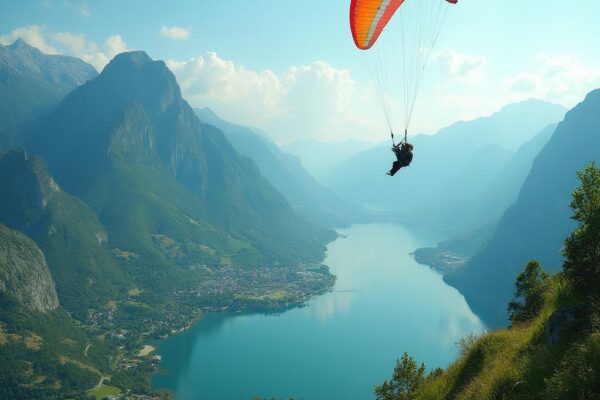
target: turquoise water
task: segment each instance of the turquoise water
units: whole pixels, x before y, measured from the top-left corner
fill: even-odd
[[[187,332],[170,338],[159,345],[159,353],[163,355],[163,367],[169,375],[156,375],[153,380],[153,386],[171,389],[177,400],[251,400],[254,396],[319,400],[345,400],[374,399],[373,387],[391,376],[395,360],[405,351],[431,368],[447,366],[457,355],[455,343],[461,337],[484,329],[482,323],[470,310],[461,294],[445,284],[439,274],[415,262],[408,253],[417,248],[435,244],[440,238],[434,235],[388,224],[354,225],[338,232],[347,236],[330,243],[325,262],[338,278],[333,292],[318,297],[309,302],[308,307],[290,310],[278,315],[209,315]]]

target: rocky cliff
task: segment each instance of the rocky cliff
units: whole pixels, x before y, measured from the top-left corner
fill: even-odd
[[[48,312],[56,309],[59,304],[54,282],[47,265],[44,255],[40,249],[33,241],[23,234],[0,224],[0,292],[4,292],[12,296],[31,311]]]

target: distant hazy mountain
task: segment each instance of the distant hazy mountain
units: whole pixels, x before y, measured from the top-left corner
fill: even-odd
[[[440,229],[451,226],[451,232],[467,232],[485,224],[497,221],[508,206],[515,203],[519,190],[531,168],[534,160],[556,129],[556,125],[550,125],[520,147],[515,153],[494,145],[485,146],[475,153],[454,176],[448,177],[447,181],[436,194],[425,200],[418,206],[414,208],[411,218],[422,224]]]
[[[194,110],[201,120],[222,130],[229,141],[239,153],[252,159],[258,167],[261,173],[276,189],[282,193],[293,208],[303,216],[314,223],[330,226],[348,222],[363,214],[362,208],[344,201],[317,182],[303,167],[297,157],[283,152],[272,142],[251,128],[235,124],[222,120],[209,108]]]
[[[321,181],[330,174],[332,170],[337,165],[357,154],[376,146],[370,142],[355,140],[352,139],[340,142],[324,142],[316,140],[304,140],[298,141],[283,147],[283,150],[300,158],[302,164],[317,180]]]
[[[30,157],[23,151],[14,151],[0,155],[0,222],[27,235],[34,240],[44,253],[54,279],[59,297],[66,308],[79,317],[84,317],[87,309],[103,304],[118,292],[119,288],[127,288],[127,281],[106,246],[108,235],[90,208],[81,201],[63,191],[49,174],[40,159],[36,157]]]
[[[560,252],[564,240],[575,225],[570,219],[571,211],[569,207],[571,193],[578,184],[576,173],[591,161],[600,159],[600,89],[589,94],[585,100],[568,113],[544,148],[537,157],[522,187],[516,203],[505,212],[489,243],[482,248],[458,275],[447,278],[449,282],[461,290],[471,306],[480,316],[495,324],[506,323],[506,307],[513,294],[515,277],[522,270],[529,259],[538,259],[546,270],[554,272],[559,270],[562,262]]]
[[[177,274],[177,269],[164,267],[172,264],[157,237],[165,236],[182,246],[198,249],[190,255],[187,266],[194,261],[217,266],[231,262],[240,266],[272,264],[287,264],[319,260],[323,255],[325,243],[333,233],[312,226],[296,215],[286,201],[261,175],[252,161],[240,156],[217,128],[200,122],[189,105],[183,99],[175,78],[162,61],[153,61],[143,51],[119,54],[107,65],[99,76],[71,92],[56,109],[29,137],[29,147],[43,157],[58,182],[68,191],[82,198],[96,213],[109,232],[109,246],[139,255],[134,263],[141,278],[158,277],[167,270]],[[186,266],[185,260],[178,260],[181,267]]]
[[[344,198],[379,207],[404,212],[409,219],[414,210],[422,207],[424,201],[434,200],[440,196],[440,192],[451,182],[457,182],[460,186],[447,189],[453,193],[469,190],[483,182],[489,177],[497,174],[512,152],[531,139],[547,125],[558,121],[563,117],[565,110],[561,106],[533,100],[507,106],[492,116],[465,122],[460,122],[443,129],[435,135],[420,135],[410,139],[415,146],[413,162],[410,167],[401,171],[394,179],[384,174],[390,167],[394,157],[389,147],[377,147],[352,157],[338,166],[324,183]]]
[[[0,224],[0,292],[4,292],[15,299],[26,308],[32,311],[45,312],[55,310],[59,305],[54,283],[42,252],[34,242],[23,234]]]
[[[77,58],[57,55],[46,55],[19,39],[10,46],[0,46],[0,112],[0,148],[10,148],[20,144],[19,133],[20,125],[28,119],[34,117],[56,105],[71,90],[97,75],[96,70],[90,65]]]

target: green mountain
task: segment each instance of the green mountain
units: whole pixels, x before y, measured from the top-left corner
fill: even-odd
[[[0,46],[0,105],[0,148],[12,148],[21,144],[20,132],[22,124],[28,120],[36,117],[55,106],[71,90],[97,75],[96,70],[90,65],[77,58],[57,55],[46,55],[19,39],[10,46]]]
[[[543,268],[551,272],[557,271],[562,263],[560,252],[563,240],[573,228],[569,210],[570,194],[577,185],[576,171],[580,170],[590,161],[600,159],[600,136],[597,131],[600,124],[600,89],[589,94],[584,101],[567,113],[566,117],[558,126],[554,134],[537,157],[521,189],[516,203],[505,212],[489,242],[476,254],[459,274],[446,277],[447,281],[462,292],[474,311],[492,325],[502,325],[506,323],[506,305],[512,296],[514,279],[528,260],[534,258],[540,261]]]
[[[218,129],[199,120],[189,105],[183,100],[175,78],[162,61],[153,61],[143,51],[119,54],[108,64],[99,76],[71,92],[37,129],[29,134],[28,147],[34,152],[41,154],[53,175],[65,189],[81,198],[94,210],[109,233],[110,247],[137,255],[132,262],[138,276],[146,278],[155,276],[157,281],[163,280],[174,262],[186,268],[195,263],[217,266],[232,263],[239,266],[293,264],[320,260],[324,252],[324,245],[334,233],[314,227],[296,215],[283,197],[261,175],[252,161],[239,155]],[[166,250],[165,240],[177,247],[187,249],[183,255],[175,257]]]
[[[449,207],[460,202],[461,193],[482,185],[489,179],[495,178],[513,153],[522,145],[533,139],[537,133],[550,124],[558,121],[563,117],[565,110],[562,106],[534,100],[509,105],[491,116],[465,122],[459,122],[441,130],[436,135],[418,135],[410,139],[415,147],[412,165],[392,179],[384,174],[391,166],[393,155],[388,146],[380,146],[358,154],[341,164],[324,182],[326,186],[332,189],[343,198],[374,206],[378,209],[392,210],[402,213],[405,220],[420,224],[419,214],[427,215],[430,210],[424,208],[424,202],[438,200],[449,203]],[[457,229],[451,224],[444,227],[450,232],[457,233],[477,228],[485,221],[481,221],[475,226],[464,226]],[[456,221],[463,220],[463,210],[459,210]],[[453,213],[452,209],[440,207],[440,212]],[[448,183],[453,183],[454,187],[448,188]],[[519,187],[521,183],[516,183],[515,188]]]
[[[356,219],[364,213],[361,207],[354,205],[343,200],[321,185],[305,170],[297,157],[284,153],[272,142],[251,128],[225,121],[220,118],[209,108],[195,110],[200,120],[215,126],[223,132],[228,140],[241,155],[249,157],[257,166],[262,174],[277,190],[283,194],[291,206],[302,216],[314,223],[326,226],[339,225]]]
[[[62,305],[74,315],[84,319],[88,308],[95,308],[113,298],[122,290],[127,287],[127,280],[116,262],[107,245],[108,234],[93,212],[85,203],[63,191],[50,175],[39,158],[29,156],[23,151],[13,151],[0,155],[0,189],[3,194],[0,198],[0,222],[13,229],[17,229],[33,239],[42,250],[56,284],[56,290]]]

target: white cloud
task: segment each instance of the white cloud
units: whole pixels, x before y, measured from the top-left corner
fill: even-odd
[[[377,132],[372,128],[380,123],[369,121],[365,117],[380,116],[376,109],[369,109],[368,105],[374,103],[360,96],[349,71],[336,68],[322,61],[317,61],[309,65],[289,67],[283,74],[277,74],[271,70],[255,71],[236,65],[233,61],[223,59],[215,53],[208,53],[202,56],[186,61],[167,60],[167,64],[177,77],[185,97],[193,106],[200,107],[209,106],[226,119],[267,130],[277,142],[286,143],[299,139],[316,138],[327,140],[341,140],[351,136],[364,138]]]
[[[600,69],[596,69],[586,66],[576,55],[552,56],[545,54],[541,54],[537,57],[541,65],[537,71],[526,71],[505,80],[514,101],[532,97],[554,102],[570,107],[581,101],[588,92],[600,86]]]
[[[75,34],[68,32],[59,32],[55,34],[54,33],[53,38],[61,44],[66,47],[70,54],[82,54],[94,52],[98,50],[98,46],[94,43],[87,41],[87,40],[84,34]]]
[[[190,30],[185,28],[174,26],[169,27],[163,25],[160,30],[160,36],[168,38],[174,40],[185,40],[190,36],[191,32]]]
[[[61,44],[67,54],[78,57],[91,64],[99,71],[116,55],[120,53],[129,50],[121,36],[117,34],[109,37],[105,40],[102,46],[87,40],[84,34],[75,34],[67,32],[58,32],[52,36],[57,42]]]
[[[59,50],[47,42],[44,33],[44,28],[39,25],[30,25],[24,27],[16,28],[8,34],[0,35],[0,44],[6,45],[11,44],[19,38],[47,54],[58,54]]]
[[[451,49],[445,49],[438,54],[434,58],[446,74],[467,83],[477,83],[482,81],[485,77],[485,71],[486,61],[485,57],[459,53]]]

